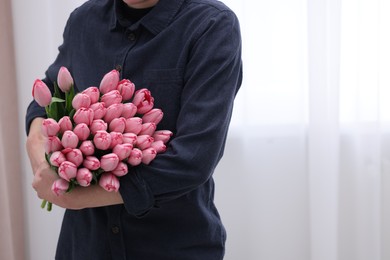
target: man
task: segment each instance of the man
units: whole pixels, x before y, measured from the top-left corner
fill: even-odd
[[[120,192],[107,192],[98,185],[93,185],[87,188],[77,188],[61,196],[55,196],[49,188],[57,177],[44,159],[44,140],[40,128],[46,112],[33,101],[29,106],[26,117],[27,148],[34,174],[33,186],[39,197],[66,209],[56,253],[56,259],[72,260],[99,259],[171,260],[190,259],[209,260],[222,259],[224,254],[225,231],[213,202],[214,192],[213,172],[223,153],[234,100],[242,81],[241,42],[238,20],[232,11],[220,2],[212,0],[91,0],[79,7],[71,14],[64,31],[64,39],[55,62],[48,68],[44,82],[52,88],[60,66],[69,68],[74,80],[77,92],[93,85],[98,86],[103,75],[114,68],[119,70],[122,78],[129,78],[138,88],[148,88],[155,99],[155,106],[164,110],[164,117],[158,126],[162,129],[169,129],[174,133],[166,152],[158,155],[150,164],[129,168],[129,173],[120,178]]]

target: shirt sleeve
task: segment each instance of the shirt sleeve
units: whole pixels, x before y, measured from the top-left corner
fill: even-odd
[[[242,79],[241,40],[238,18],[230,11],[225,10],[205,21],[198,27],[193,47],[189,56],[189,60],[185,69],[183,92],[181,98],[181,106],[176,125],[177,131],[170,143],[166,152],[158,155],[149,165],[141,165],[132,168],[128,174],[120,178],[120,192],[128,212],[137,216],[143,216],[154,207],[166,201],[172,200],[190,192],[209,180],[223,153],[235,96],[241,84]]]

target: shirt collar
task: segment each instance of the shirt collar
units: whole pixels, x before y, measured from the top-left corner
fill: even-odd
[[[148,30],[156,35],[169,25],[169,24],[182,5],[185,0],[160,0],[149,13],[133,26],[137,27],[141,24]],[[119,22],[119,15],[116,10],[120,0],[115,0],[114,5],[112,11],[112,17],[110,25],[110,29],[113,30],[121,26]]]

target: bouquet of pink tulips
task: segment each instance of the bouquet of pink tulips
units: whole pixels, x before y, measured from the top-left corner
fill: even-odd
[[[128,79],[120,80],[118,71],[114,70],[107,73],[101,80],[99,88],[92,86],[75,95],[73,78],[67,68],[61,67],[59,71],[53,95],[44,82],[38,79],[34,83],[32,93],[35,100],[38,104],[46,109],[47,119],[43,119],[42,131],[47,140],[45,147],[47,161],[59,176],[52,186],[52,191],[58,196],[70,191],[77,186],[87,187],[92,184],[97,184],[108,191],[118,191],[119,187],[118,177],[128,174],[128,167],[136,166],[142,163],[148,164],[160,153],[166,151],[166,144],[172,135],[171,130],[156,130],[156,127],[163,117],[162,109],[154,108],[154,99],[148,89],[144,88],[135,92],[135,85]],[[46,207],[50,211],[52,206],[50,202],[42,201],[42,208]]]

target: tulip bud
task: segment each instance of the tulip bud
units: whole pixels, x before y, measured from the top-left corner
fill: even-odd
[[[153,123],[157,125],[162,119],[163,117],[163,113],[161,109],[156,108],[154,109],[153,109],[143,115],[142,118],[143,123]]]
[[[136,114],[137,110],[137,107],[132,103],[124,103],[123,106],[123,110],[121,116],[127,119],[132,117]]]
[[[87,156],[84,160],[83,162],[83,166],[88,169],[93,171],[99,169],[100,167],[100,162],[96,157],[92,156]]]
[[[129,157],[132,149],[133,149],[133,145],[129,143],[122,143],[124,144],[119,144],[114,147],[113,149],[113,153],[117,154],[120,161],[121,161]]]
[[[69,116],[65,116],[61,118],[58,123],[60,127],[60,133],[63,133],[68,130],[72,130],[73,126],[72,127],[72,123]]]
[[[119,92],[118,90],[113,90],[105,94],[101,97],[101,102],[106,103],[104,104],[108,107],[114,104],[118,104],[122,102],[122,97]]]
[[[73,131],[78,137],[80,141],[82,141],[86,140],[89,136],[91,131],[85,123],[81,123],[77,125],[76,125]]]
[[[67,161],[69,161],[75,164],[76,166],[77,167],[81,165],[83,161],[83,155],[81,151],[82,150],[76,149],[72,149],[70,152],[66,153],[66,157]]]
[[[135,166],[139,165],[142,161],[142,152],[141,150],[137,148],[133,148],[129,157],[127,161],[130,165]]]
[[[104,75],[99,87],[100,91],[104,94],[108,93],[109,91],[116,90],[119,80],[119,73],[117,70],[113,70]]]
[[[159,131],[155,131],[155,132],[152,137],[153,137],[155,141],[161,140],[165,143],[167,143],[168,142],[170,138],[173,134],[171,131],[167,130],[157,130]]]
[[[126,123],[126,119],[123,117],[118,117],[120,118],[115,118],[110,122],[109,127],[109,131],[111,132],[113,131],[123,133],[125,129]]]
[[[87,94],[79,93],[77,94],[76,94],[72,101],[72,107],[76,110],[77,110],[83,107],[84,108],[89,108],[91,104],[91,100],[89,96]]]
[[[69,92],[74,83],[73,79],[69,71],[66,67],[61,67],[58,73],[57,80],[58,87],[64,92],[66,93]]]
[[[139,131],[139,135],[148,135],[152,136],[154,133],[156,129],[156,124],[154,123],[146,123],[142,124],[142,127],[140,133]]]
[[[68,130],[66,131],[65,131],[62,137],[61,142],[62,146],[65,148],[76,148],[78,145],[79,139],[75,133],[69,130]]]
[[[133,133],[125,133],[121,136],[123,136],[123,143],[126,143],[134,145],[137,139],[137,135]]]
[[[52,185],[51,188],[52,192],[56,195],[58,196],[62,195],[68,190],[69,186],[69,182],[61,178],[55,180]]]
[[[66,157],[65,156],[62,152],[58,151],[56,151],[52,153],[50,157],[50,163],[52,166],[59,167],[62,162],[66,161]]]
[[[120,184],[118,178],[114,175],[111,173],[103,173],[100,178],[99,183],[99,185],[107,191],[111,192],[112,191],[118,191],[119,189]]]
[[[128,167],[126,163],[120,162],[119,161],[118,165],[112,172],[114,175],[120,177],[126,175],[128,172]]]
[[[90,130],[93,135],[95,135],[97,131],[101,130],[106,131],[108,127],[107,128],[107,123],[101,119],[96,119],[95,121],[94,119],[90,127]]]
[[[114,153],[110,153],[102,156],[100,160],[100,166],[104,171],[108,172],[114,170],[117,166],[119,162],[119,157]]]
[[[154,105],[154,99],[151,94],[151,93],[148,89],[144,88],[135,92],[134,98],[133,101],[134,105],[137,106],[137,113],[141,114],[145,114],[146,113],[152,109]]]
[[[78,109],[77,109],[73,117],[74,122],[77,124],[84,123],[88,125],[88,126],[91,125],[92,122],[94,117],[94,113],[92,109],[90,108],[86,108],[82,107]]]
[[[81,168],[77,170],[76,179],[79,185],[84,187],[88,187],[90,184],[93,178],[93,176],[90,170],[86,168]]]
[[[51,118],[46,118],[48,119],[44,119],[42,123],[42,131],[43,135],[47,137],[50,136],[55,136],[59,132],[60,128],[59,124],[53,119]]]
[[[158,141],[154,141],[151,145],[151,147],[153,147],[155,149],[157,153],[161,153],[166,151],[166,146],[162,140],[156,140]]]
[[[77,168],[75,164],[71,162],[67,161],[63,161],[65,162],[62,162],[58,169],[58,175],[62,178],[68,181],[70,181],[70,179],[75,178],[77,173]]]
[[[105,122],[110,123],[114,118],[118,118],[122,114],[123,108],[123,104],[121,103],[117,104],[113,104],[107,108],[106,113],[104,117],[104,121],[107,121]]]
[[[96,132],[94,138],[93,137],[93,142],[96,148],[102,150],[106,150],[110,147],[111,141],[111,135],[105,131],[101,130],[100,130]]]
[[[148,148],[144,150],[142,150],[142,163],[147,165],[156,157],[157,153],[155,149],[151,147]]]
[[[86,140],[82,142],[79,148],[82,153],[86,156],[93,155],[95,151],[95,148],[92,142],[93,141],[88,140]]]
[[[123,142],[123,137],[122,133],[118,132],[110,132],[111,138],[111,143],[109,148],[113,149],[116,145],[124,143]]]
[[[94,119],[101,119],[105,116],[107,108],[106,108],[104,103],[100,102],[98,102],[93,104],[89,107],[94,111]]]
[[[92,104],[93,104],[97,103],[100,97],[100,92],[98,88],[93,86],[91,87],[90,87],[81,92],[82,93],[88,95],[90,99],[91,103]]]
[[[121,94],[124,101],[130,100],[132,97],[134,93],[135,87],[134,83],[127,79],[122,79],[118,84],[117,89],[120,93]]]
[[[61,150],[63,148],[60,139],[56,136],[49,136],[51,137],[47,137],[47,139],[44,145],[45,150],[46,154],[50,154],[49,153]]]
[[[150,147],[154,140],[151,136],[147,135],[141,135],[137,136],[136,144],[135,144],[139,149],[143,150]]]
[[[134,117],[126,119],[125,132],[128,133],[133,133],[137,135],[142,129],[142,119],[138,117]]]
[[[38,104],[39,106],[44,107],[48,106],[51,103],[52,95],[49,89],[45,83],[41,80],[37,79],[38,80],[35,80],[32,91],[32,95],[34,99]]]

